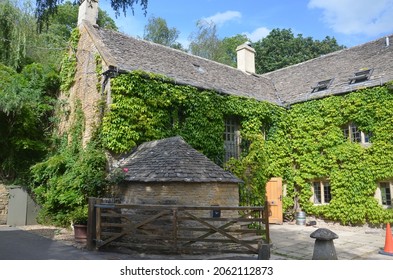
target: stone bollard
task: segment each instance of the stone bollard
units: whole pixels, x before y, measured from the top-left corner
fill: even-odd
[[[328,229],[324,228],[320,228],[315,231],[309,236],[316,239],[315,241],[313,255],[312,259],[315,260],[337,260],[337,257],[334,245],[333,240],[338,238],[338,235]]]

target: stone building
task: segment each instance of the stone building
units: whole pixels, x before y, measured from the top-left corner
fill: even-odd
[[[124,179],[113,191],[115,197],[120,198],[121,202],[128,204],[145,204],[214,206],[239,206],[239,186],[240,180],[211,161],[205,156],[191,147],[180,137],[171,137],[165,139],[143,143],[128,155],[116,164],[120,172],[124,173]]]
[[[292,112],[294,107],[311,104],[334,97],[345,97],[357,92],[385,85],[393,80],[393,50],[391,43],[393,34],[361,45],[345,49],[278,70],[260,75],[255,73],[254,59],[255,53],[254,49],[246,43],[237,48],[237,56],[238,67],[234,68],[180,51],[112,31],[99,28],[95,23],[97,9],[96,2],[92,1],[92,5],[87,5],[86,1],[81,4],[78,24],[80,36],[77,49],[69,51],[76,57],[77,66],[73,85],[68,93],[64,93],[60,98],[68,101],[70,114],[66,115],[62,123],[62,129],[66,130],[73,118],[73,109],[78,101],[81,105],[86,119],[84,135],[84,142],[89,141],[94,128],[102,117],[97,105],[103,100],[107,109],[112,104],[111,79],[122,74],[137,71],[155,74],[169,78],[173,84],[188,86],[201,90],[213,91],[222,96],[234,96],[271,104],[278,107],[288,115]],[[307,135],[311,143],[324,142],[326,133],[342,136],[339,140],[318,150],[313,150],[316,166],[326,168],[321,172],[310,170],[304,172],[302,168],[314,164],[314,159],[286,166],[282,174],[269,174],[274,177],[289,176],[283,179],[284,185],[287,178],[294,180],[294,174],[300,178],[296,183],[298,188],[309,196],[301,202],[315,212],[320,211],[316,207],[323,206],[330,207],[332,198],[331,188],[338,187],[345,189],[340,193],[345,194],[347,189],[358,190],[366,187],[370,189],[364,196],[364,200],[372,201],[372,205],[378,204],[382,207],[392,208],[393,174],[389,169],[378,175],[378,160],[371,160],[366,168],[370,168],[367,182],[358,181],[356,185],[352,185],[354,180],[363,177],[352,171],[355,164],[347,164],[340,159],[326,157],[326,150],[336,145],[343,147],[349,143],[353,144],[349,151],[367,158],[374,156],[373,151],[379,151],[387,143],[370,143],[370,134],[362,130],[346,116],[345,123],[331,124],[327,132],[323,126],[317,134],[314,130]],[[230,119],[230,123],[225,120],[225,146],[226,158],[239,156],[240,134],[241,127],[238,119]],[[157,191],[154,201],[162,203],[187,203],[180,187],[171,187],[171,197],[169,198],[162,184],[154,185]],[[136,189],[145,196],[138,196],[134,193],[129,193],[126,197],[138,197],[134,202],[149,203],[147,192],[154,184],[140,179],[139,185],[135,184]],[[393,145],[389,141],[382,166],[393,166]],[[342,203],[347,203],[354,214],[359,207],[349,198],[332,206],[334,212],[341,211]],[[294,149],[295,155],[285,155],[294,162],[303,160],[309,152],[299,152],[300,146]],[[362,109],[351,103],[352,113],[362,120]],[[382,117],[389,116],[390,110],[377,111]],[[315,106],[315,116],[327,108]],[[301,132],[306,132],[314,125],[312,116],[308,127]],[[222,203],[212,198],[206,201],[207,204]],[[331,181],[332,171],[341,173]],[[349,161],[355,159],[352,154],[343,160]],[[131,179],[133,175],[127,173],[126,178]],[[383,134],[374,133],[375,138]],[[289,132],[283,131],[283,138]],[[372,121],[376,123],[380,120],[376,118]],[[200,186],[198,182],[188,182]],[[214,197],[213,193],[205,195]],[[145,176],[155,176],[153,173]],[[371,213],[363,216],[373,216]],[[217,187],[211,184],[212,189]]]

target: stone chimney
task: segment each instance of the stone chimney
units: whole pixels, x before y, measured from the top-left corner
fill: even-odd
[[[251,43],[250,42],[246,42],[236,48],[237,56],[237,68],[247,73],[255,74],[255,49],[251,47]]]
[[[97,23],[98,15],[98,0],[85,0],[80,4],[79,8],[78,19],[78,26],[82,24],[83,21],[85,20],[92,24],[96,24]]]

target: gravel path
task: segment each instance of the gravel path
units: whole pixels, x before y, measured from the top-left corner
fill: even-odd
[[[28,225],[26,226],[18,226],[19,229],[27,231],[31,233],[39,235],[53,240],[62,242],[63,243],[69,245],[71,245],[78,248],[86,248],[85,244],[76,242],[74,237],[74,233],[72,228],[64,228],[52,226],[38,225]]]

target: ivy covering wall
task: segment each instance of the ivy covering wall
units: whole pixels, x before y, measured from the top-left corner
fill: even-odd
[[[288,211],[294,202],[294,198],[298,198],[301,208],[307,213],[348,224],[359,224],[368,223],[375,224],[393,222],[393,213],[391,209],[385,210],[380,206],[374,196],[379,181],[393,179],[393,95],[388,86],[364,89],[341,96],[334,96],[293,105],[287,112],[279,127],[281,140],[273,143],[274,148],[272,156],[280,160],[269,167],[276,176],[282,176],[287,183],[288,195],[285,202]],[[312,180],[329,180],[332,198],[329,204],[321,205],[314,205],[310,199],[312,195]],[[352,143],[350,139],[344,137],[342,126],[351,122],[357,124],[360,130],[371,135],[371,145],[365,146],[359,143]]]
[[[212,91],[201,90],[191,86],[177,85],[171,80],[162,76],[135,71],[127,74],[123,74],[111,80],[111,97],[112,101],[103,119],[102,132],[103,145],[109,150],[116,154],[129,152],[137,145],[147,141],[178,135],[182,136],[190,145],[204,154],[219,165],[223,165],[224,149],[224,141],[223,136],[225,119],[234,115],[240,121],[242,142],[250,145],[243,145],[242,150],[244,157],[239,161],[234,160],[227,163],[226,167],[246,182],[244,187],[261,203],[264,199],[264,185],[269,176],[267,167],[268,151],[265,139],[274,133],[275,125],[284,113],[284,109],[275,105],[250,99],[218,94]]]
[[[71,129],[48,159],[32,168],[32,187],[39,201],[44,207],[43,217],[62,225],[73,218],[73,212],[84,207],[88,196],[103,194],[110,181],[106,175],[105,165],[106,161],[105,151],[117,155],[130,152],[135,146],[144,142],[179,135],[192,146],[220,165],[229,170],[244,181],[240,191],[253,197],[255,203],[264,203],[266,182],[272,177],[282,177],[285,184],[284,211],[289,216],[298,206],[308,214],[348,224],[379,224],[393,221],[393,210],[381,208],[374,196],[379,181],[393,179],[393,94],[388,85],[296,104],[287,109],[268,103],[178,84],[166,77],[138,71],[134,71],[111,79],[110,86],[110,103],[106,106],[101,124],[97,128],[97,132],[87,147],[83,148],[81,138],[84,127],[84,116],[80,106],[76,106],[74,121]],[[224,163],[224,139],[225,119],[235,116],[241,126],[242,152],[239,159],[232,159]],[[311,202],[313,180],[329,180],[332,199],[328,204],[316,205]],[[371,144],[367,147],[344,138],[342,127],[349,123],[356,123],[359,129],[371,135]],[[64,90],[68,90],[73,83],[71,78],[76,66],[72,52],[62,77]],[[97,73],[102,73],[101,59],[96,54]],[[79,36],[75,32],[73,42],[77,42]],[[97,90],[102,91],[99,84]]]
[[[393,219],[392,211],[383,209],[374,197],[378,181],[393,178],[393,111],[393,94],[387,87],[379,87],[297,104],[287,110],[268,103],[239,97],[219,95],[214,92],[200,90],[192,87],[177,85],[165,77],[138,72],[133,72],[112,79],[111,88],[112,103],[104,118],[102,133],[105,147],[116,153],[128,152],[136,145],[143,142],[175,135],[180,135],[195,148],[202,152],[218,164],[222,164],[224,120],[229,116],[237,116],[241,122],[241,132],[244,145],[242,155],[239,160],[232,159],[224,165],[245,182],[244,187],[263,201],[265,183],[272,177],[282,177],[286,185],[287,194],[284,200],[284,211],[288,213],[294,210],[294,201],[298,201],[300,207],[309,214],[341,222],[345,224],[382,223]],[[332,199],[329,204],[315,205],[311,202],[313,180],[326,180],[330,182]],[[370,134],[372,144],[368,147],[350,141],[343,136],[342,126],[351,122],[356,123],[361,130]]]

